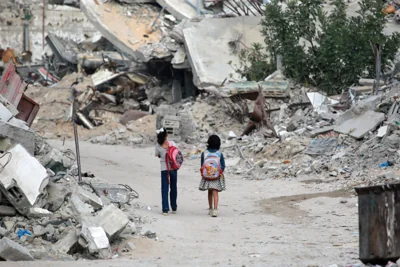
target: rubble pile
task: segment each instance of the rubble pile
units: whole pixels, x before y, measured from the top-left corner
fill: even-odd
[[[298,179],[307,182],[311,174],[315,181],[323,181],[333,190],[395,182],[399,180],[398,168],[400,160],[398,109],[399,105],[397,101],[400,90],[397,86],[387,86],[377,95],[372,95],[372,81],[362,86],[371,89],[359,95],[357,87],[349,89],[354,98],[342,96],[327,97],[317,91],[292,85],[292,89],[286,98],[265,98],[266,108],[278,138],[271,138],[271,130],[262,126],[248,135],[242,133],[251,116],[247,116],[241,124],[236,118],[226,117],[235,106],[224,97],[216,99],[215,95],[199,99],[191,106],[200,140],[206,141],[209,134],[216,133],[224,140],[223,149],[229,172],[241,175],[247,179]],[[192,159],[197,159],[206,145],[188,148],[186,155]],[[246,106],[248,115],[253,107],[249,105],[254,101],[242,99],[241,107]]]
[[[39,259],[54,260],[73,260],[79,258],[95,259],[93,258],[109,259],[115,256],[119,247],[124,246],[124,241],[140,235],[140,231],[143,221],[141,217],[137,215],[137,205],[131,202],[139,195],[128,186],[109,184],[89,174],[84,174],[83,182],[78,182],[78,176],[74,152],[67,150],[59,150],[51,147],[38,136],[35,145],[35,158],[22,146],[17,144],[1,156],[0,189],[1,194],[0,217],[0,258],[4,260],[19,261]]]
[[[12,94],[5,94],[0,97],[0,235],[0,260],[15,261],[22,261],[38,259],[55,260],[72,260],[80,258],[93,259],[97,258],[106,259],[115,258],[120,248],[124,251],[130,250],[125,244],[129,239],[143,235],[155,238],[155,233],[140,232],[144,220],[137,214],[138,204],[131,202],[139,196],[133,189],[126,185],[114,184],[109,184],[89,173],[84,173],[82,178],[79,173],[75,154],[70,150],[51,147],[45,140],[27,126],[27,122],[15,118],[14,113],[27,112],[20,104],[25,99],[23,94],[19,103],[15,101]],[[53,116],[64,116],[63,109]],[[44,103],[44,112],[51,112]],[[18,105],[18,110],[10,101],[14,101]],[[56,98],[48,100],[54,102]],[[61,119],[55,117],[54,121]],[[134,245],[130,242],[132,250]]]

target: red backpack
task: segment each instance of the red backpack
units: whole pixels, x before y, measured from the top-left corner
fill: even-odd
[[[166,157],[166,162],[168,171],[170,171],[170,167],[173,170],[179,170],[182,165],[184,160],[183,155],[176,146],[173,145],[172,142],[169,142],[169,146],[167,150]]]

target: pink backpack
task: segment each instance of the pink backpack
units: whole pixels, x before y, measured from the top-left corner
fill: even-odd
[[[166,155],[166,162],[168,171],[170,171],[170,167],[173,170],[179,170],[183,163],[184,159],[183,160],[183,155],[176,146],[173,145],[172,142],[169,142],[169,146]]]

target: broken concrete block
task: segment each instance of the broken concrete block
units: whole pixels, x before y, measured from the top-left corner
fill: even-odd
[[[78,237],[77,231],[75,227],[67,227],[63,232],[61,235],[60,239],[53,245],[53,249],[61,253],[67,254],[67,253],[71,252],[76,245],[77,245],[79,236]]]
[[[16,209],[13,207],[8,206],[0,205],[0,217],[3,216],[15,216],[16,214]]]
[[[84,189],[80,187],[79,187],[77,193],[80,199],[86,203],[90,204],[91,206],[97,210],[102,208],[103,207],[103,203],[101,199],[95,194]]]
[[[7,138],[9,138],[13,144],[19,144],[23,146],[31,155],[34,155],[35,147],[35,133],[29,130],[24,129],[9,123],[2,121],[0,121],[0,136]]]
[[[47,232],[43,229],[46,229],[40,225],[37,225],[33,227],[33,234],[36,236],[41,236],[45,234]]]
[[[28,214],[26,215],[30,218],[41,218],[50,217],[53,213],[45,209],[39,208],[30,208]]]
[[[6,229],[2,227],[0,227],[0,237],[2,237],[6,236],[8,232],[7,229]]]
[[[0,164],[5,166],[3,170],[0,174],[0,191],[20,213],[26,215],[29,211],[30,208],[38,202],[39,198],[43,196],[43,191],[48,183],[48,175],[46,169],[41,165],[37,159],[30,155],[24,147],[20,145],[17,145],[10,150],[10,157],[6,156],[0,159]]]
[[[30,253],[26,248],[11,240],[5,237],[0,240],[0,258],[1,258],[7,261],[29,261],[34,260],[34,259]]]
[[[111,254],[110,246],[109,241],[105,232],[103,228],[101,227],[91,227],[83,226],[81,234],[81,237],[84,239],[79,239],[79,243],[84,247],[88,247],[89,253],[94,254],[98,254],[99,258],[105,259],[110,258]]]
[[[373,112],[375,111],[368,110],[362,114],[351,119],[336,127],[335,126],[335,131],[343,134],[347,134],[356,139],[360,139],[364,137],[364,135],[371,131],[375,130],[380,123],[384,121],[385,117],[384,113]]]
[[[0,103],[0,120],[5,121],[3,122],[7,122],[14,116],[11,111],[8,110],[4,105]]]
[[[382,138],[383,137],[387,135],[389,128],[389,126],[387,125],[385,126],[383,126],[379,128],[377,136]]]
[[[48,204],[48,210],[54,212],[58,211],[61,207],[65,201],[66,197],[70,194],[71,194],[71,190],[69,186],[64,186],[61,184],[55,183],[51,181],[50,181],[47,187],[48,196],[47,200]]]
[[[7,230],[9,231],[13,231],[15,225],[15,221],[5,221],[4,224]]]
[[[108,205],[101,210],[94,218],[96,225],[101,226],[105,231],[110,241],[117,237],[125,228],[129,221],[128,216],[114,205]]]
[[[81,222],[83,217],[85,216],[89,216],[94,212],[93,207],[92,207],[89,205],[84,203],[76,194],[72,194],[70,199],[70,203],[72,211],[75,217],[75,219]]]
[[[56,173],[67,170],[75,164],[75,156],[72,152],[65,150],[66,151],[61,151],[57,149],[53,148],[49,153],[45,155],[41,161],[42,164],[45,168],[50,169]]]

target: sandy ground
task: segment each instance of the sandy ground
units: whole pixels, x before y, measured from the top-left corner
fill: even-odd
[[[81,150],[83,171],[90,171],[97,176],[116,183],[127,183],[140,193],[139,201],[152,208],[140,210],[140,214],[153,222],[147,226],[158,234],[159,240],[135,239],[137,248],[129,255],[122,255],[113,261],[74,261],[73,266],[96,266],[101,267],[122,266],[325,266],[358,262],[358,231],[357,198],[347,192],[323,192],[323,184],[307,184],[294,181],[269,180],[259,181],[244,180],[237,176],[227,177],[227,191],[220,194],[220,210],[218,219],[207,217],[207,206],[206,193],[197,189],[199,181],[197,161],[187,160],[184,166],[179,172],[179,214],[162,217],[160,209],[161,200],[160,193],[159,163],[157,158],[153,157],[153,148],[136,149],[122,146],[103,146],[81,142]],[[16,266],[36,266],[45,267],[56,266],[60,267],[71,266],[72,262],[27,262],[23,263],[2,263],[1,267]],[[74,143],[65,143],[71,149]],[[56,146],[61,146],[61,142],[55,141]]]

